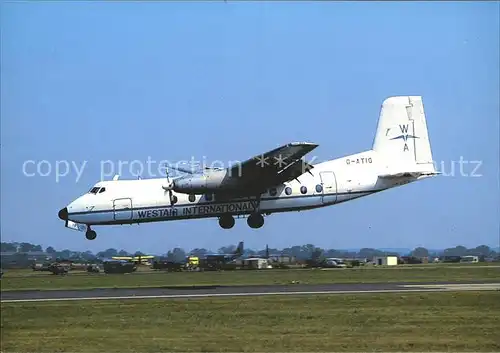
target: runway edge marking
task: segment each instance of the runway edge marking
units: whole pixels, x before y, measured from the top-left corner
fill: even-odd
[[[487,290],[499,290],[495,287],[477,289],[473,287],[471,288],[432,288],[410,289],[369,290],[356,290],[334,291],[315,291],[309,292],[305,291],[301,292],[278,292],[242,293],[219,293],[164,295],[125,296],[93,297],[80,297],[58,298],[43,298],[21,299],[9,299],[0,301],[2,303],[27,302],[40,302],[63,301],[94,300],[114,300],[137,299],[174,299],[197,298],[220,297],[232,297],[255,296],[282,295],[312,295],[337,294],[388,293],[400,293],[423,292],[439,292],[462,291]]]

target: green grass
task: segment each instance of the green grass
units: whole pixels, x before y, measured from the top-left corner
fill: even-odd
[[[233,351],[259,352],[364,351],[500,351],[500,292],[438,292],[433,293],[362,294],[319,296],[274,296],[243,298],[206,299],[95,301],[28,303],[1,303],[1,352],[102,352]]]
[[[294,281],[304,284],[347,283],[404,282],[468,281],[473,280],[500,280],[500,267],[484,266],[427,266],[398,266],[382,268],[366,267],[347,269],[319,270],[266,270],[254,271],[196,272],[168,273],[155,271],[129,274],[89,274],[82,272],[71,272],[66,276],[58,276],[47,273],[41,273],[31,272],[31,276],[25,272],[7,271],[1,282],[1,290],[52,289],[73,289],[127,287],[179,286],[184,285],[241,285],[264,284],[288,284]]]

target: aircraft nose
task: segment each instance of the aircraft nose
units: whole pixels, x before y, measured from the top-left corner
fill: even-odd
[[[62,209],[58,212],[58,216],[60,219],[65,221],[68,220],[68,211],[66,207]]]

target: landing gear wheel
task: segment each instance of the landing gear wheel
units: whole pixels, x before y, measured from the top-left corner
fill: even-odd
[[[219,218],[219,224],[221,228],[226,229],[230,229],[234,226],[235,222],[235,220],[233,216],[229,215],[224,215]]]
[[[264,218],[261,214],[257,213],[253,213],[255,214],[251,214],[247,219],[247,224],[252,228],[256,229],[262,227],[264,223]]]
[[[97,235],[95,231],[91,230],[88,230],[85,235],[88,240],[93,240],[95,239]]]

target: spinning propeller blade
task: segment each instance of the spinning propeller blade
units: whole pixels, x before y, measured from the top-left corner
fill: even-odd
[[[170,204],[173,208],[173,206],[177,201],[177,197],[174,195],[173,194],[172,190],[173,186],[173,182],[171,181],[169,175],[168,168],[166,165],[166,176],[168,185],[167,187],[163,186],[164,192],[164,196],[168,190],[169,196]]]

